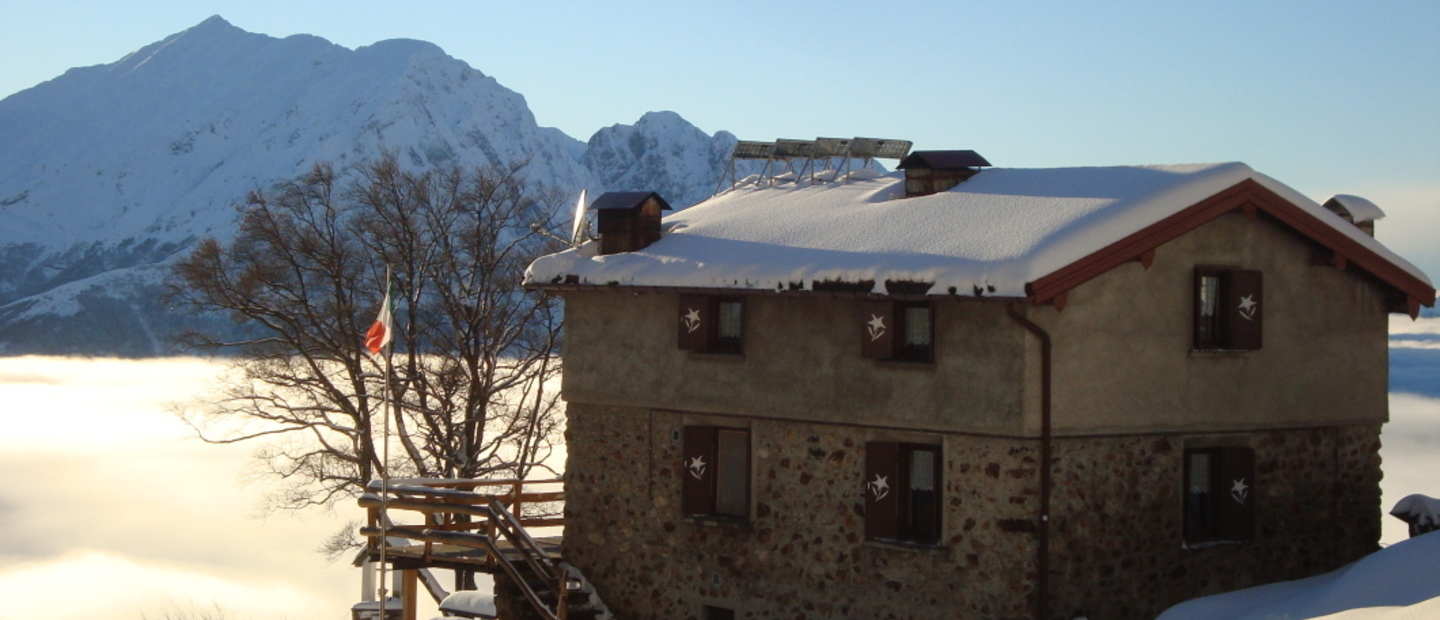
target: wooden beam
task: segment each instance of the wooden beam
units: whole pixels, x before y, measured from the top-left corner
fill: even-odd
[[[403,609],[402,614],[403,620],[417,620],[418,570],[412,569],[406,569],[401,571],[402,577],[403,601]]]

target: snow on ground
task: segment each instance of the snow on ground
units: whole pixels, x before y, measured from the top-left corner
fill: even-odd
[[[1440,558],[1440,531],[1398,543],[1331,573],[1306,579],[1267,585],[1185,602],[1166,611],[1157,620],[1296,620],[1309,619],[1346,620],[1433,620],[1440,617],[1440,579],[1435,575],[1436,558]]]

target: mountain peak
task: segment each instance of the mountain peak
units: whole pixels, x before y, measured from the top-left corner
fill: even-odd
[[[160,352],[154,340],[195,319],[154,303],[168,264],[206,236],[226,239],[234,233],[234,205],[252,190],[303,172],[315,161],[329,161],[340,171],[385,151],[395,152],[407,166],[459,165],[504,168],[523,161],[529,182],[572,196],[582,188],[596,190],[646,189],[659,191],[678,209],[710,195],[734,139],[711,139],[673,112],[649,112],[632,126],[618,125],[583,143],[556,130],[539,128],[523,97],[429,42],[400,39],[383,41],[351,50],[310,34],[276,38],[239,29],[217,15],[151,44],[114,63],[79,69],[0,101],[0,225],[0,355],[30,352],[146,355]]]

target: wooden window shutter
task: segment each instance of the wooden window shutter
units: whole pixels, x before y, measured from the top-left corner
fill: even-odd
[[[707,426],[685,426],[682,449],[683,461],[680,468],[682,479],[682,511],[684,515],[706,515],[715,513],[715,484],[717,463],[716,444],[717,431],[715,427]]]
[[[1261,349],[1264,305],[1262,291],[1262,276],[1260,271],[1250,270],[1235,270],[1227,273],[1227,285],[1224,297],[1227,309],[1226,320],[1228,340],[1225,344],[1226,348],[1244,350],[1256,350]]]
[[[1216,471],[1218,479],[1212,482],[1212,488],[1217,496],[1219,536],[1221,540],[1249,540],[1253,538],[1255,515],[1255,501],[1258,494],[1255,485],[1255,461],[1253,448],[1230,447],[1219,449],[1219,462]]]
[[[867,539],[895,539],[899,537],[899,498],[901,490],[899,476],[899,444],[894,442],[868,442],[866,448],[866,467],[864,484],[865,506],[865,534]]]
[[[677,328],[678,332],[677,344],[679,349],[694,351],[704,351],[708,349],[708,335],[714,330],[710,324],[713,319],[708,297],[701,295],[681,295],[679,299]]]
[[[893,358],[895,353],[896,323],[895,304],[887,301],[863,301],[861,305],[860,328],[862,343],[862,353],[864,357],[883,360]]]

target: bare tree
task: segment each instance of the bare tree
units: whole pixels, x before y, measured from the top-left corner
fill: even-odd
[[[186,343],[199,349],[235,353],[235,369],[214,402],[182,412],[207,442],[224,443],[269,438],[259,455],[264,471],[288,481],[275,506],[289,508],[328,503],[356,493],[378,475],[440,477],[526,477],[550,455],[561,417],[553,381],[559,375],[559,302],[522,291],[520,280],[531,259],[555,249],[553,196],[537,198],[516,167],[507,170],[450,168],[409,171],[390,154],[363,165],[343,184],[328,164],[265,191],[252,193],[240,209],[239,232],[230,244],[208,238],[176,268],[174,294],[196,310],[226,312],[256,335],[249,339],[226,339],[204,334],[187,334]],[[393,403],[391,460],[383,463],[384,364],[363,350],[360,340],[379,309],[388,264],[396,303],[393,376],[388,388]]]

